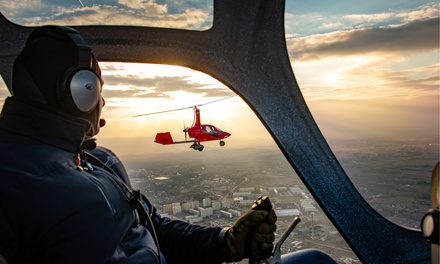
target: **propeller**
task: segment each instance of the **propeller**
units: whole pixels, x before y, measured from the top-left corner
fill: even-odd
[[[187,135],[188,129],[185,125],[185,124],[184,122],[184,127],[183,131],[185,134],[185,141],[187,141]]]

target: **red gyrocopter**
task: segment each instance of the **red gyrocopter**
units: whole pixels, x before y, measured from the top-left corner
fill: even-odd
[[[136,115],[132,117],[136,117],[155,114],[156,114],[186,109],[193,108],[194,112],[194,122],[190,127],[186,127],[182,130],[185,134],[185,140],[181,141],[177,141],[173,140],[170,132],[161,132],[157,133],[154,142],[160,144],[165,145],[187,143],[192,143],[190,147],[195,150],[202,151],[205,147],[200,143],[203,142],[217,140],[219,140],[219,145],[224,146],[226,142],[222,140],[228,138],[231,134],[218,128],[213,125],[207,124],[201,124],[200,111],[201,110],[197,107],[202,105],[197,105],[195,106],[170,110],[146,114]],[[211,103],[230,98],[235,96],[228,97],[211,102]],[[188,141],[188,136],[193,139]]]

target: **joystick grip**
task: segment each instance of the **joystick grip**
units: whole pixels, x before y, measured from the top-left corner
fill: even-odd
[[[258,224],[256,225],[251,227],[249,231],[248,239],[249,239],[247,251],[248,251],[249,261],[249,263],[259,263],[260,260],[264,260],[270,257],[271,256],[271,252],[266,253],[262,253],[260,249],[259,251],[258,245],[259,247],[258,243],[254,238],[257,231],[257,228]],[[253,205],[252,206],[251,210],[263,210],[268,212],[269,213],[272,209],[272,205],[268,196],[261,196],[256,200],[255,200]]]
[[[252,210],[263,210],[269,212],[272,210],[272,205],[270,201],[269,197],[265,196],[259,196],[257,200],[255,200],[253,205],[252,206]]]

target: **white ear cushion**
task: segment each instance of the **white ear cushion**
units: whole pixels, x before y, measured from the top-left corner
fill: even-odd
[[[88,112],[94,108],[98,102],[98,101],[101,96],[101,83],[97,75],[90,70],[84,69],[85,70],[80,70],[74,74],[70,81],[70,90],[72,98],[74,103],[80,111],[84,112]]]

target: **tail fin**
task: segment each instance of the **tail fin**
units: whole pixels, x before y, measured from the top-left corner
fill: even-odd
[[[155,138],[155,143],[161,144],[164,145],[172,144],[176,143],[174,142],[170,133],[171,132],[166,132],[162,133],[157,133],[157,134]]]

